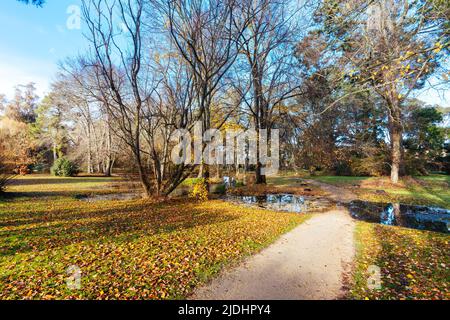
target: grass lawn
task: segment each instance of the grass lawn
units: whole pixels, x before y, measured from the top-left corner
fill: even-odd
[[[355,233],[357,252],[349,299],[450,299],[450,277],[449,236],[441,233],[423,231],[358,222]],[[370,277],[368,270],[370,265],[379,266],[381,273],[381,289],[370,289],[367,282]]]
[[[326,183],[351,189],[362,200],[377,202],[398,202],[408,204],[429,205],[433,205],[446,208],[450,208],[450,175],[439,175],[437,174],[424,177],[406,177],[402,179],[398,185],[392,185],[387,177],[378,178],[374,177],[350,177],[324,176],[310,177],[313,179]],[[377,189],[386,192],[382,194],[376,193]]]
[[[362,182],[363,181],[372,180],[376,178],[367,177],[363,177],[343,176],[310,176],[308,178],[320,181],[326,183],[338,186],[344,186],[348,187],[354,184],[358,184]]]
[[[117,192],[120,188],[120,180],[90,177],[74,178],[57,178],[46,176],[30,176],[20,179],[8,190],[14,194],[0,198],[0,299],[170,299],[187,297],[195,286],[208,280],[223,267],[234,263],[268,245],[280,235],[306,220],[311,216],[275,212],[239,207],[219,201],[197,203],[184,200],[172,200],[165,203],[153,203],[144,200],[84,202],[77,199],[76,195]],[[66,286],[67,270],[71,266],[78,266],[82,272],[81,289],[72,291]]]

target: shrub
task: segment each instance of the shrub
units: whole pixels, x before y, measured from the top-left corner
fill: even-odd
[[[196,183],[194,185],[192,190],[189,195],[189,197],[195,199],[199,201],[204,201],[208,200],[208,192],[207,183],[205,179],[201,178],[197,179]]]
[[[237,188],[242,187],[246,186],[245,185],[243,181],[237,181],[236,184],[235,188],[236,187]]]
[[[78,173],[78,169],[75,163],[74,163],[66,158],[63,157],[56,160],[51,168],[51,173],[56,176],[66,177],[70,177],[75,175]]]
[[[338,162],[337,162],[334,168],[334,171],[335,175],[340,176],[351,176],[352,174],[352,169],[349,163],[345,161],[340,161]]]
[[[6,173],[4,173],[0,172],[0,193],[3,193],[5,190],[8,183],[13,177],[13,175]],[[1,171],[1,167],[0,169]]]
[[[14,176],[6,167],[7,166],[2,165],[1,161],[0,163],[0,193],[3,193],[5,190],[7,185]]]
[[[353,157],[351,160],[351,171],[353,176],[370,176],[377,177],[390,174],[388,163],[390,158],[383,154],[379,155],[374,155],[369,157],[361,158]]]
[[[26,175],[30,174],[31,172],[31,171],[27,165],[23,165],[18,168],[18,173],[23,176]]]
[[[226,192],[226,185],[224,184],[220,184],[216,186],[213,192],[213,193],[220,194],[225,194]]]

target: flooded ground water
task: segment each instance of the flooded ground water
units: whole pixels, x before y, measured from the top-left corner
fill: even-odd
[[[374,223],[379,223],[385,225],[398,226],[415,229],[433,231],[446,233],[450,233],[450,210],[431,206],[422,206],[408,205],[396,203],[376,203],[358,200],[350,202],[347,206],[353,218],[364,221]]]
[[[307,196],[300,196],[289,194],[269,194],[262,196],[244,196],[228,195],[224,197],[224,200],[230,202],[243,205],[252,206],[269,210],[296,213],[304,213],[323,210],[331,206],[332,204],[329,200],[322,198]]]
[[[346,205],[352,217],[358,220],[374,223],[379,223],[384,225],[399,226],[408,228],[446,233],[450,233],[450,210],[431,206],[419,206],[394,203],[375,203],[357,200],[359,201],[353,201]],[[331,201],[321,197],[299,196],[288,194],[270,194],[262,196],[242,196],[228,195],[224,196],[224,200],[233,203],[276,211],[302,213],[322,211],[333,205]]]

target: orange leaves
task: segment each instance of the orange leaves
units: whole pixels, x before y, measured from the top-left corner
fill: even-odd
[[[30,198],[26,201],[12,200],[7,206],[0,204],[0,247],[9,249],[1,252],[0,269],[2,276],[0,284],[0,298],[5,299],[169,299],[185,297],[191,293],[194,286],[216,274],[223,266],[259,249],[273,240],[281,233],[305,220],[305,216],[239,207],[219,201],[194,202],[186,200],[174,200],[157,204],[142,200],[130,201],[119,201],[83,202],[69,196],[58,195],[51,198]],[[81,271],[81,289],[69,289],[66,284],[68,266],[77,266]]]

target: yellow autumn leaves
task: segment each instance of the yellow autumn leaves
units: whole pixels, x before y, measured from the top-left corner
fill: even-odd
[[[22,199],[10,199],[7,204],[0,202],[0,232],[5,236],[0,239],[1,254],[0,269],[2,276],[0,284],[0,299],[174,299],[188,296],[195,286],[218,272],[221,266],[235,261],[267,244],[281,234],[305,220],[306,216],[240,207],[220,201],[173,200],[162,203],[152,203],[146,200],[83,202],[73,196],[86,186],[80,187],[84,178],[79,178],[72,183],[70,179],[66,181],[64,194],[56,192],[51,196],[40,195],[39,190],[60,190],[61,185],[43,180],[42,184],[15,186],[15,191],[27,190]],[[72,265],[78,266],[82,270],[81,290],[69,290],[66,284],[67,268]],[[108,188],[107,181],[101,189],[90,189],[94,193]],[[95,181],[95,188],[99,187],[99,182]],[[87,177],[86,183],[91,182]]]
[[[356,230],[356,237],[358,250],[351,293],[351,298],[368,300],[389,299],[448,299],[450,295],[450,288],[448,284],[448,272],[447,268],[448,256],[448,235],[439,233],[378,225],[359,221]],[[367,288],[367,280],[368,275],[366,271],[368,265],[376,265],[381,268],[382,284],[381,290],[371,290]]]

